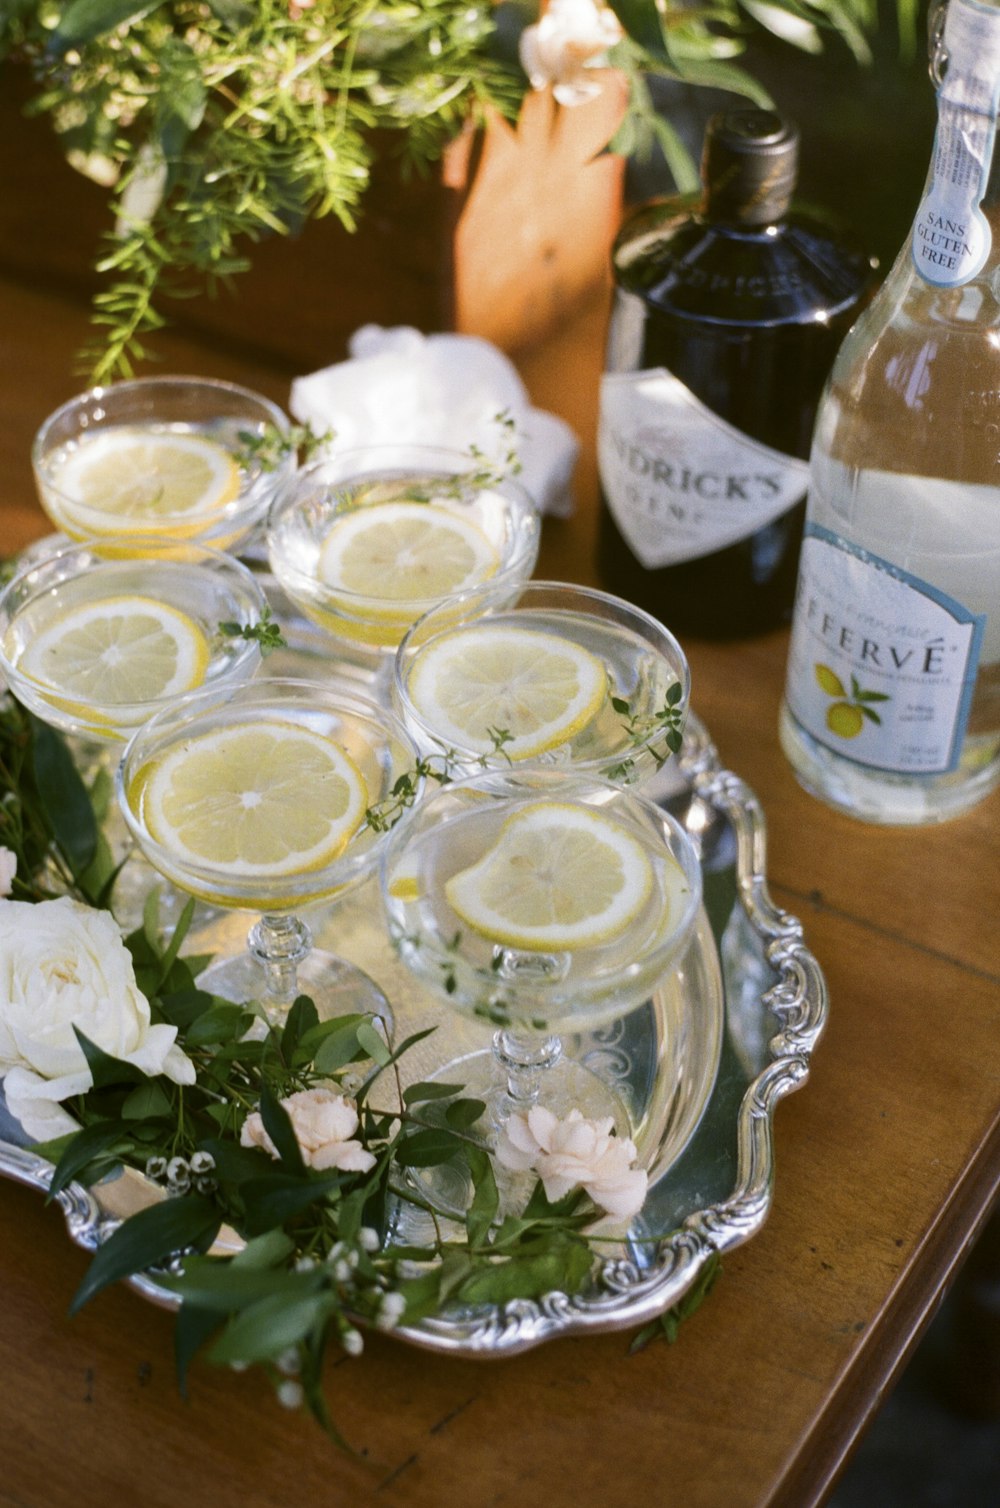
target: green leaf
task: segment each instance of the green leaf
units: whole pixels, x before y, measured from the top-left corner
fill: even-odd
[[[350,1062],[370,1055],[358,1043],[358,1027],[369,1018],[360,1014],[320,1023],[319,1027],[303,1033],[299,1046],[300,1051],[310,1055],[317,1072],[326,1075],[332,1074]]]
[[[392,1061],[392,1056],[383,1037],[370,1018],[366,1018],[357,1026],[357,1038],[359,1046],[379,1065],[385,1067]]]
[[[449,1126],[456,1130],[465,1130],[477,1123],[482,1117],[486,1110],[486,1103],[480,1099],[470,1098],[462,1098],[449,1105],[445,1112],[445,1118]]]
[[[64,53],[112,30],[125,23],[133,23],[157,8],[161,0],[70,0],[63,13],[52,35],[51,50],[57,53]]]
[[[290,1117],[268,1086],[264,1084],[261,1088],[259,1107],[264,1127],[275,1147],[286,1171],[298,1175],[305,1174],[305,1165]]]
[[[317,1177],[295,1178],[286,1174],[276,1173],[270,1177],[245,1181],[240,1190],[246,1213],[242,1224],[248,1235],[255,1236],[280,1226],[312,1205],[323,1200],[341,1187],[346,1177],[355,1176],[338,1173]]]
[[[94,1089],[107,1088],[129,1083],[149,1083],[149,1076],[136,1066],[113,1057],[91,1041],[74,1025],[73,1030],[83,1052],[92,1076]]]
[[[219,1314],[231,1314],[272,1296],[283,1295],[290,1299],[305,1297],[318,1290],[326,1281],[325,1269],[318,1267],[301,1273],[271,1267],[238,1267],[232,1262],[206,1257],[187,1261],[183,1273],[164,1276],[163,1286],[181,1297],[185,1305],[210,1309]]]
[[[146,1271],[190,1247],[207,1247],[217,1234],[221,1221],[218,1213],[210,1202],[200,1196],[187,1196],[165,1200],[135,1213],[119,1226],[98,1250],[84,1279],[71,1303],[70,1313],[74,1314],[103,1288],[132,1274]]]
[[[74,1135],[57,1161],[49,1187],[47,1198],[52,1199],[86,1168],[103,1154],[107,1153],[122,1142],[122,1127],[117,1123],[103,1121],[84,1128]]]
[[[295,1244],[292,1238],[283,1231],[273,1230],[249,1240],[242,1250],[233,1257],[230,1266],[238,1269],[264,1267],[273,1267],[283,1262],[294,1253]]]
[[[253,1020],[253,1015],[241,1006],[229,1003],[219,1003],[200,1013],[189,1023],[185,1035],[185,1042],[188,1047],[194,1047],[238,1041],[242,1037]]]
[[[57,844],[65,856],[74,877],[81,875],[93,861],[97,847],[98,829],[89,795],[65,742],[57,732],[29,713],[29,720],[32,731],[32,769],[36,787],[46,820]]]
[[[435,1082],[416,1082],[404,1088],[402,1096],[404,1105],[409,1106],[415,1103],[453,1097],[462,1092],[465,1085],[458,1083]]]
[[[426,1167],[439,1165],[455,1157],[462,1149],[462,1143],[449,1131],[437,1128],[421,1130],[401,1138],[395,1148],[395,1160],[401,1167]]]
[[[169,1116],[172,1110],[172,1104],[168,1095],[164,1091],[159,1082],[147,1081],[139,1086],[128,1095],[121,1107],[120,1115],[123,1120],[146,1120]]]
[[[210,1360],[218,1364],[251,1363],[268,1360],[300,1342],[311,1332],[324,1324],[339,1307],[336,1294],[327,1291],[296,1299],[284,1293],[274,1294],[246,1308],[226,1328],[207,1353]]]
[[[465,1154],[474,1180],[474,1195],[466,1214],[466,1229],[469,1245],[475,1248],[485,1240],[496,1217],[499,1206],[499,1195],[491,1159],[486,1152],[473,1148],[466,1148]]]
[[[551,1292],[576,1293],[584,1286],[593,1268],[594,1259],[586,1240],[561,1231],[549,1246],[536,1254],[517,1255],[470,1273],[457,1290],[456,1295],[462,1302],[499,1304],[523,1298],[540,1298]]]
[[[313,1001],[306,995],[299,995],[294,1001],[288,1012],[280,1038],[280,1049],[285,1063],[291,1063],[302,1037],[319,1024],[318,1012]]]

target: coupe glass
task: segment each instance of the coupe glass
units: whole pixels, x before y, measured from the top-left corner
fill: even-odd
[[[45,420],[34,440],[32,457],[40,503],[57,528],[72,539],[109,541],[124,533],[202,540],[222,549],[234,549],[262,521],[275,491],[295,468],[295,458],[284,440],[290,424],[282,409],[260,394],[226,382],[190,376],[136,378],[85,392],[68,401]],[[155,448],[160,441],[173,439],[191,460],[208,459],[210,479],[200,504],[189,496],[181,508],[145,442]],[[102,487],[131,472],[128,486],[118,491],[115,505],[101,501]]]
[[[493,477],[467,454],[433,447],[379,445],[332,455],[301,469],[274,500],[268,520],[268,553],[275,578],[300,611],[335,638],[340,656],[373,672],[381,689],[388,690],[393,655],[406,630],[427,610],[487,578],[498,592],[518,587],[533,571],[539,545],[539,517],[532,499],[515,481]],[[421,551],[420,528],[435,523],[445,548]],[[380,526],[374,533],[366,528],[369,519]]]
[[[432,1077],[459,1084],[488,1106],[478,1130],[490,1145],[508,1116],[539,1102],[563,1117],[574,1107],[595,1118],[612,1117],[621,1133],[631,1131],[623,1105],[603,1081],[563,1053],[561,1034],[603,1027],[650,998],[691,939],[701,902],[701,872],[697,853],[686,831],[665,811],[639,794],[593,778],[560,771],[488,772],[445,786],[422,801],[392,833],[381,864],[381,884],[390,937],[403,962],[450,1007],[496,1025],[492,1054],[474,1054],[441,1067]],[[515,832],[526,832],[538,813],[556,810],[587,829],[595,823],[603,845],[610,831],[613,839],[594,872],[616,867],[622,845],[646,880],[612,930],[582,931],[556,947],[527,935],[537,918],[527,900],[514,942],[499,940],[499,931],[458,904],[451,883],[493,859]],[[450,1211],[461,1207],[469,1187],[455,1189],[455,1169],[419,1180],[429,1198]],[[554,887],[567,872],[560,866],[569,849],[543,835],[541,863],[550,865]],[[511,860],[511,873],[523,874],[523,851]]]
[[[202,685],[223,693],[251,678],[261,657],[257,643],[237,632],[259,622],[268,604],[254,575],[233,557],[198,543],[166,543],[159,538],[124,536],[113,544],[69,544],[26,563],[0,593],[0,668],[17,698],[40,718],[86,744],[121,745],[161,707]],[[128,657],[119,640],[133,619],[152,632],[160,622],[178,625],[181,636],[173,678],[178,690],[151,697],[136,696],[137,684],[120,673]],[[71,629],[78,623],[69,643],[59,630]],[[236,632],[224,634],[222,624],[232,624]],[[191,652],[185,667],[185,645]]]
[[[558,582],[530,581],[515,594],[499,595],[488,586],[465,595],[460,605],[432,609],[407,631],[394,660],[394,699],[421,754],[438,757],[445,773],[462,776],[487,768],[564,767],[624,785],[645,782],[663,766],[678,742],[690,696],[690,671],[681,645],[661,622],[624,600],[600,591]],[[554,699],[566,711],[550,723]]]
[[[199,979],[207,990],[234,1001],[258,1001],[270,1020],[280,1020],[299,993],[309,993],[323,1017],[367,1011],[391,1025],[391,1013],[383,992],[364,972],[345,961],[311,949],[310,929],[296,913],[305,906],[337,899],[371,873],[388,838],[386,803],[393,808],[396,781],[414,768],[415,753],[399,720],[384,708],[330,684],[264,676],[226,696],[205,692],[188,697],[151,719],[128,744],[117,777],[118,798],[128,826],[150,862],[173,884],[211,905],[263,913],[250,932],[245,953],[215,960]],[[334,772],[346,759],[362,794],[357,823],[339,847],[319,853],[302,826],[302,814],[336,817],[341,809],[344,784]],[[267,858],[262,862],[259,833],[254,837],[255,811],[277,800],[283,802],[279,826],[269,828]],[[190,825],[192,782],[199,793],[198,822]]]

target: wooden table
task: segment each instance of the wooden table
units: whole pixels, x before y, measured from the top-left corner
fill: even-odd
[[[931,830],[885,831],[836,815],[800,791],[778,747],[776,724],[787,638],[779,632],[733,647],[688,641],[696,705],[728,763],[757,791],[769,820],[769,879],[775,902],[801,917],[830,984],[832,1013],[807,1086],[777,1109],[777,1178],[773,1211],[761,1234],[726,1258],[720,1283],[672,1348],[661,1343],[629,1358],[624,1334],[566,1340],[500,1363],[443,1360],[375,1334],[361,1358],[329,1367],[332,1407],[357,1454],[338,1453],[306,1416],[282,1411],[262,1378],[197,1367],[188,1404],[178,1399],[172,1371],[171,1318],[122,1287],[106,1293],[71,1321],[65,1311],[87,1262],[66,1237],[60,1215],[19,1185],[0,1185],[0,1376],[0,1503],[10,1508],[83,1508],[138,1499],[146,1508],[206,1503],[243,1508],[351,1502],[389,1508],[623,1507],[640,1502],[704,1508],[801,1508],[820,1502],[911,1350],[987,1213],[1000,1177],[1000,999],[996,924],[1000,908],[996,797],[965,817]],[[75,386],[71,359],[85,332],[85,315],[75,298],[0,282],[0,553],[42,534],[27,458],[34,427]],[[604,317],[601,303],[519,364],[537,403],[567,417],[584,440],[575,518],[546,522],[540,574],[587,581],[594,579],[594,411]],[[164,342],[165,367],[241,379],[284,402],[290,373],[271,363],[177,334]]]

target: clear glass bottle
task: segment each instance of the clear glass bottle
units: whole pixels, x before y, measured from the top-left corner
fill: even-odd
[[[654,201],[630,213],[612,251],[615,291],[600,407],[599,452],[602,492],[598,571],[604,585],[656,615],[674,630],[725,639],[758,632],[790,619],[805,506],[808,453],[817,403],[838,347],[873,285],[874,261],[851,235],[793,203],[798,163],[798,129],[777,112],[746,108],[718,113],[708,123],[702,161],[703,193]]]
[[[844,341],[819,410],[812,447],[810,488],[780,732],[784,749],[805,789],[858,818],[889,824],[922,824],[956,815],[983,797],[1000,781],[1000,161],[994,151],[1000,84],[1000,6],[953,0],[946,14],[932,16],[932,72],[938,85],[938,123],[930,172],[914,226],[884,286]]]

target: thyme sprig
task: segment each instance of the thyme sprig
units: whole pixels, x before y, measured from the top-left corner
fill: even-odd
[[[265,604],[258,619],[251,623],[242,624],[234,620],[226,620],[218,624],[218,632],[223,638],[232,639],[238,638],[250,642],[256,642],[260,649],[261,656],[265,657],[277,649],[287,647],[287,642],[283,636],[280,624],[274,619],[269,605]]]
[[[679,681],[674,681],[666,691],[662,707],[651,714],[636,714],[627,699],[612,695],[611,701],[632,746],[642,749],[652,757],[659,770],[671,756],[679,753],[682,747],[685,710],[683,706],[683,687]],[[626,782],[635,774],[636,756],[629,756],[607,768],[607,779]]]

